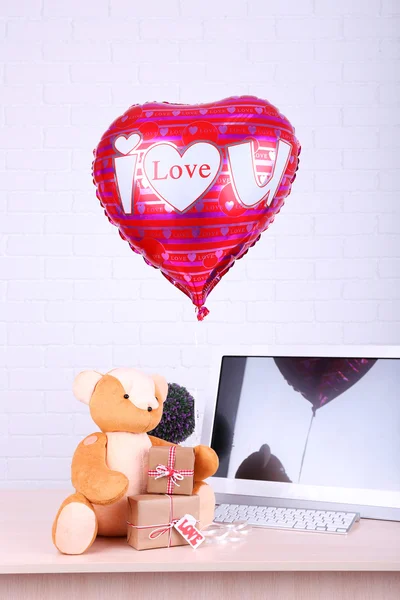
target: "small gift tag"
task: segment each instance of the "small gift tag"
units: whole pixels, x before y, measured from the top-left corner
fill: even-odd
[[[204,535],[196,528],[196,520],[193,516],[189,514],[185,514],[174,526],[180,534],[194,549],[198,548],[205,539]]]

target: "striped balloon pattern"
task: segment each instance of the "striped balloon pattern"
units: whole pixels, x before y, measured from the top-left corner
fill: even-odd
[[[117,226],[121,237],[128,242],[133,251],[142,255],[146,263],[158,269],[175,286],[187,295],[195,305],[198,319],[202,320],[209,311],[204,305],[208,295],[223,276],[260,238],[280,210],[295,178],[298,167],[300,148],[294,129],[286,117],[268,101],[252,96],[240,96],[205,104],[191,105],[150,102],[143,105],[133,105],[110,125],[94,151],[93,176],[98,198],[110,222]]]

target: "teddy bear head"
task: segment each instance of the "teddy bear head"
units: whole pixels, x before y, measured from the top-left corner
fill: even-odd
[[[73,392],[76,398],[89,406],[91,416],[99,428],[104,432],[119,432],[142,433],[151,431],[159,424],[163,411],[163,404],[167,396],[168,390],[168,382],[160,375],[149,375],[132,368],[116,368],[105,374],[94,371],[83,371],[76,377],[73,386]]]

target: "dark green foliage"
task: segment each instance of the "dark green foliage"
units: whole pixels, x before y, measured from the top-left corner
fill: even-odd
[[[167,400],[166,398],[164,404],[163,416],[159,424],[150,434],[169,442],[178,444],[187,439],[193,432],[195,428],[195,412],[194,399],[186,388],[175,383],[169,384]]]

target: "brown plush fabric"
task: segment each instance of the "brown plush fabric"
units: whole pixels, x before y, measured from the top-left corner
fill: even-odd
[[[202,481],[214,475],[218,468],[219,464],[219,460],[217,455],[213,449],[207,446],[203,445],[199,445],[194,448],[195,452],[195,456],[194,481]]]
[[[81,442],[78,446],[73,457],[71,471],[71,478],[74,488],[94,504],[105,505],[113,503],[120,499],[124,495],[127,490],[129,482],[126,476],[119,472],[110,470],[107,466],[106,461],[106,457],[107,437],[105,433],[96,432]],[[97,438],[94,443],[85,444],[86,439],[91,442],[93,437]]]
[[[149,438],[151,442],[152,446],[172,446],[177,445],[172,443],[171,443],[156,437],[151,435],[149,435]]]
[[[64,507],[73,502],[78,502],[84,504],[94,512],[91,503],[80,493],[74,493],[65,499],[61,505],[54,520],[52,528],[52,536],[53,544],[56,545],[55,540],[56,534],[56,530],[58,518],[60,514]],[[93,538],[91,544],[97,536],[97,521],[96,523],[96,528],[94,532]]]
[[[160,401],[158,408],[154,409],[150,412],[137,407],[128,399],[124,399],[125,391],[120,381],[111,375],[104,375],[96,386],[91,398],[89,406],[92,418],[102,431],[107,432],[117,432],[142,433],[150,431],[158,425],[161,419],[163,410],[163,405]]]

